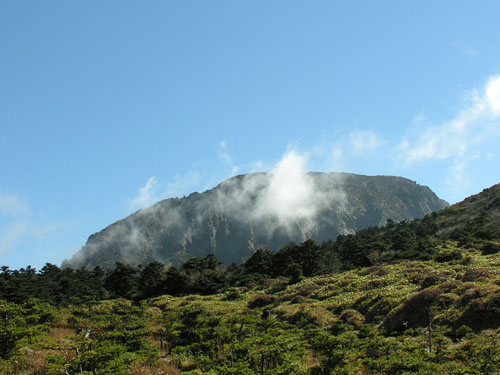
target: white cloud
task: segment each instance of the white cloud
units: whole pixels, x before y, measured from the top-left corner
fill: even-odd
[[[468,57],[471,58],[477,57],[479,53],[477,47],[472,47],[474,46],[467,45],[462,42],[456,42],[452,44],[459,52]]]
[[[425,115],[422,113],[418,113],[420,114],[415,115],[412,120],[412,124],[415,125],[423,124],[427,119]]]
[[[264,171],[271,171],[272,182],[264,195],[260,198],[259,214],[271,214],[285,221],[292,217],[301,217],[306,218],[314,215],[314,206],[309,199],[311,188],[306,172],[307,164],[312,164],[315,169],[324,171],[341,170],[364,174],[383,174],[392,173],[410,177],[413,172],[421,173],[418,166],[427,161],[440,161],[439,166],[441,180],[433,181],[433,187],[446,184],[464,186],[472,168],[480,161],[492,160],[491,148],[483,147],[487,143],[500,138],[500,75],[490,77],[482,89],[471,90],[462,110],[453,118],[437,125],[430,125],[430,120],[422,113],[417,114],[411,121],[403,138],[393,134],[381,135],[374,130],[358,129],[351,131],[336,130],[330,139],[324,137],[316,144],[309,148],[310,153],[299,153],[296,147],[289,146],[289,150],[275,166],[265,161],[248,162],[240,166],[236,165],[229,151],[229,144],[225,139],[216,144],[216,152],[220,164],[215,173],[204,168],[200,173],[200,168],[183,175],[176,175],[171,183],[161,186],[155,177],[151,177],[139,191],[137,197],[130,201],[130,208],[141,208],[151,205],[161,198],[186,194],[213,186],[230,176],[240,173]],[[366,155],[370,155],[370,164],[366,160]],[[460,197],[459,192],[455,196]]]
[[[250,164],[249,172],[252,173],[256,172],[260,172],[264,171],[268,169],[264,163],[260,160],[258,160]]]
[[[29,226],[25,220],[12,220],[0,233],[0,255],[7,254],[15,250],[17,245],[23,237],[29,234]]]
[[[133,199],[129,202],[129,210],[135,210],[145,208],[153,204],[160,199],[158,195],[159,191],[159,185],[156,177],[152,175],[148,180],[145,185],[139,189],[137,197]]]
[[[431,127],[426,129],[419,135],[417,140],[413,143],[406,138],[400,143],[398,148],[401,152],[405,162],[409,164],[426,160],[427,159],[436,159],[443,160],[453,156],[458,156],[463,155],[468,146],[469,138],[468,140],[467,128],[462,120],[458,119],[444,125],[436,127]]]
[[[233,164],[233,160],[227,151],[227,146],[226,141],[220,141],[218,145],[217,146],[217,153],[221,161],[226,164]]]
[[[448,177],[447,181],[449,185],[459,186],[467,182],[464,178],[464,174],[471,161],[478,160],[480,157],[476,154],[475,154],[465,159],[456,160],[454,164],[452,169],[453,173]]]
[[[291,147],[275,165],[270,167],[268,174],[250,174],[238,179],[231,179],[224,182],[226,189],[219,190],[217,194],[216,206],[237,216],[244,212],[248,212],[251,219],[256,223],[268,222],[266,227],[270,236],[276,229],[275,224],[307,239],[318,221],[318,213],[333,202],[339,207],[343,207],[345,196],[342,190],[340,178],[337,185],[325,189],[316,185],[314,179],[308,172],[309,153],[301,153]]]
[[[460,164],[470,148],[493,136],[499,136],[500,100],[500,76],[492,76],[480,94],[476,89],[467,107],[460,112],[456,118],[437,126],[433,126],[423,130],[411,140],[405,137],[397,148],[402,159],[408,164],[420,162],[433,159],[440,160],[455,158]]]
[[[329,162],[330,168],[334,171],[341,171],[343,168],[342,159],[344,155],[343,148],[340,146],[335,146],[331,149],[329,157],[330,161]]]
[[[349,139],[352,150],[356,153],[361,153],[372,152],[376,150],[380,146],[385,142],[374,132],[370,130],[362,130],[356,129],[350,133]]]
[[[314,197],[314,186],[311,178],[306,172],[307,155],[299,155],[295,150],[291,150],[280,160],[271,172],[271,178],[268,186],[258,202],[255,216],[270,215],[277,217],[283,223],[293,219],[311,218],[315,215],[316,207],[313,201]]]
[[[29,209],[28,205],[26,201],[13,194],[5,193],[0,193],[0,214],[5,215],[12,215],[17,216],[29,214]]]
[[[202,174],[193,171],[183,175],[175,175],[173,181],[166,185],[166,195],[170,197],[174,197],[182,195],[194,191],[195,188],[201,184],[203,178]]]
[[[228,177],[227,174],[234,175],[240,171],[240,167],[234,164],[233,160],[228,151],[227,141],[223,140],[217,144],[216,152],[219,159],[227,171],[225,175],[219,174],[209,176],[206,171],[201,172],[196,169],[181,175],[175,175],[171,181],[167,183],[161,183],[156,176],[150,177],[144,186],[139,188],[137,196],[128,201],[128,209],[132,211],[149,207],[161,200],[170,197],[175,197],[188,194],[199,189],[206,189],[210,187],[210,183],[218,184],[223,179]]]
[[[471,179],[469,170],[470,164],[481,159],[481,158],[478,154],[474,154],[464,158],[456,158],[453,162],[445,178],[448,193],[451,197],[455,197],[459,199],[463,199],[466,191],[472,186],[474,178]]]
[[[226,164],[232,164],[232,159],[228,152],[227,151],[227,145],[225,140],[219,142],[217,150],[218,155],[221,160],[222,161]]]
[[[486,87],[484,100],[488,109],[494,117],[500,117],[500,75],[495,77],[491,77]]]
[[[63,225],[55,223],[47,223],[46,220],[36,220],[32,214],[28,202],[15,194],[0,192],[0,224],[4,224],[0,228],[0,255],[10,253],[16,250],[18,244],[25,239],[34,238],[37,240],[42,240],[48,235],[58,230]]]
[[[234,163],[232,158],[227,149],[227,144],[225,140],[222,141],[218,143],[217,152],[219,158],[229,169],[232,175],[233,175],[239,172],[240,168],[236,165]]]
[[[500,140],[500,74],[488,78],[482,88],[471,90],[465,97],[462,105],[462,109],[458,111],[456,116],[439,124],[430,125],[424,117],[413,123],[406,135],[393,150],[397,156],[392,159],[402,162],[402,171],[406,172],[414,168],[425,167],[425,163],[434,162],[429,174],[437,174],[432,171],[440,170],[442,180],[438,178],[433,182],[434,186],[441,185],[442,192],[446,191],[448,195],[447,199],[453,202],[473,193],[481,184],[478,179],[481,174],[483,181],[486,177],[490,182],[496,172],[488,174],[485,170],[485,163],[492,163],[492,152],[496,151],[497,145]]]

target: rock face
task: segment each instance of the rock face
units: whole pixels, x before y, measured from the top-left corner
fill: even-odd
[[[111,267],[118,261],[135,265],[158,261],[175,264],[179,264],[192,257],[212,253],[225,263],[240,262],[248,257],[257,249],[263,247],[275,250],[290,242],[301,242],[310,238],[320,242],[335,238],[340,234],[351,233],[370,226],[383,225],[389,219],[395,221],[410,220],[447,207],[447,203],[436,196],[429,188],[404,178],[388,176],[365,176],[342,173],[308,173],[301,176],[280,176],[264,173],[254,173],[230,178],[211,190],[181,198],[166,199],[149,208],[141,210],[89,237],[85,246],[70,259],[63,262],[63,267]]]

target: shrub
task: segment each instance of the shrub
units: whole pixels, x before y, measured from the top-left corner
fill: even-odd
[[[232,301],[237,300],[241,298],[239,291],[236,289],[232,289],[228,291],[224,297],[224,300],[227,301]]]
[[[280,277],[276,279],[270,279],[266,286],[268,289],[269,293],[273,294],[276,293],[280,292],[286,289],[289,283],[289,282],[288,278],[284,277]]]
[[[397,331],[401,331],[404,329],[403,322],[407,322],[407,328],[412,328],[426,326],[428,323],[432,313],[431,309],[439,304],[440,298],[444,290],[437,288],[424,290],[409,297],[395,310],[388,314],[382,323],[382,327],[388,332]]]
[[[496,291],[495,293],[490,294],[485,297],[476,299],[469,302],[465,310],[457,322],[457,326],[466,325],[477,331],[490,328],[498,328],[500,325],[500,291]]]
[[[341,313],[340,318],[345,323],[353,325],[353,326],[358,328],[362,326],[364,324],[365,320],[364,316],[356,310],[352,309],[346,309]]]
[[[276,301],[275,297],[271,295],[262,294],[255,297],[248,302],[248,306],[250,309],[259,308],[272,304]]]
[[[500,244],[490,241],[486,242],[481,246],[481,251],[483,255],[488,255],[495,254],[499,252],[500,252]]]
[[[485,295],[486,291],[480,288],[473,285],[465,284],[469,286],[468,287],[463,293],[460,302],[461,305],[464,306],[468,304],[472,301],[482,297],[484,295]]]
[[[454,333],[456,338],[460,339],[473,332],[473,330],[469,327],[466,325],[461,325]]]
[[[421,286],[423,288],[428,288],[437,284],[444,281],[444,279],[439,275],[433,274],[435,275],[430,275],[426,277],[425,278],[422,283]]]
[[[368,267],[362,270],[360,273],[363,275],[373,274],[379,276],[383,276],[388,274],[391,272],[386,267],[379,265],[373,265],[375,266]]]
[[[434,256],[434,260],[441,263],[446,262],[457,261],[462,260],[463,256],[462,252],[458,249],[453,249],[455,250],[444,250],[440,252]]]
[[[334,320],[332,314],[325,309],[321,308],[301,308],[290,317],[288,319],[289,322],[302,326],[310,325],[310,324],[318,326],[325,326]]]
[[[469,268],[464,274],[461,279],[468,282],[475,281],[482,281],[488,278],[491,274],[491,270],[486,269],[482,268]]]
[[[314,292],[320,288],[315,284],[302,284],[296,288],[296,293],[299,295],[306,297],[310,296]]]
[[[291,299],[290,298],[290,303],[293,304],[298,304],[303,303],[308,300],[307,299],[307,298],[301,295],[293,295]]]
[[[408,280],[412,283],[416,285],[422,286],[427,278],[430,277],[425,274],[421,273],[413,273],[408,276]]]

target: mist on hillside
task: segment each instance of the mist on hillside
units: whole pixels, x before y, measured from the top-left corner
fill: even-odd
[[[189,196],[187,206],[180,204],[181,198],[167,199],[135,213],[131,216],[133,220],[123,220],[113,224],[97,235],[91,236],[86,246],[72,258],[70,264],[79,264],[100,249],[105,248],[115,257],[132,264],[142,263],[151,256],[152,242],[149,233],[160,228],[144,227],[145,216],[155,218],[155,226],[161,226],[160,232],[172,231],[176,234],[170,240],[177,243],[178,249],[185,249],[209,227],[212,251],[217,251],[217,232],[220,222],[229,220],[243,226],[250,226],[252,231],[258,230],[254,244],[251,239],[248,247],[252,249],[268,243],[276,236],[288,236],[299,241],[312,237],[318,226],[318,215],[325,209],[335,205],[337,210],[341,210],[345,202],[345,194],[342,189],[342,178],[330,179],[328,186],[318,186],[317,182],[307,170],[307,156],[292,150],[284,154],[268,173],[252,173],[227,179],[215,188],[201,194],[194,193]],[[233,229],[226,222],[227,235]],[[207,199],[196,199],[201,195],[205,195]]]
[[[70,260],[64,262],[63,266],[78,267],[97,264],[111,267],[117,261],[133,264],[146,264],[152,261],[179,264],[192,257],[213,254],[226,263],[242,262],[259,248],[277,249],[291,242],[299,243],[309,239],[320,241],[335,240],[339,234],[348,234],[370,226],[384,225],[388,218],[395,221],[410,220],[447,206],[431,190],[405,178],[386,176],[365,176],[342,173],[325,173],[307,172],[307,156],[291,150],[266,173],[253,173],[240,175],[227,179],[214,188],[201,193],[192,193],[188,197],[167,199],[145,208],[91,236],[84,247]]]

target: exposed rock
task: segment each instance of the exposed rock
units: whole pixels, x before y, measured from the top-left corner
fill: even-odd
[[[342,173],[309,173],[295,186],[283,186],[273,179],[273,174],[255,173],[230,178],[211,190],[192,194],[187,197],[166,199],[149,208],[141,210],[89,237],[85,246],[69,260],[63,261],[63,266],[76,267],[93,266],[110,267],[118,261],[136,265],[156,261],[179,264],[192,257],[213,254],[226,263],[241,262],[259,248],[278,249],[289,242],[301,242],[310,238],[320,242],[335,238],[340,234],[353,233],[366,227],[385,224],[388,219],[395,221],[411,220],[448,206],[446,202],[438,198],[429,188],[404,178],[388,176],[365,176]]]

